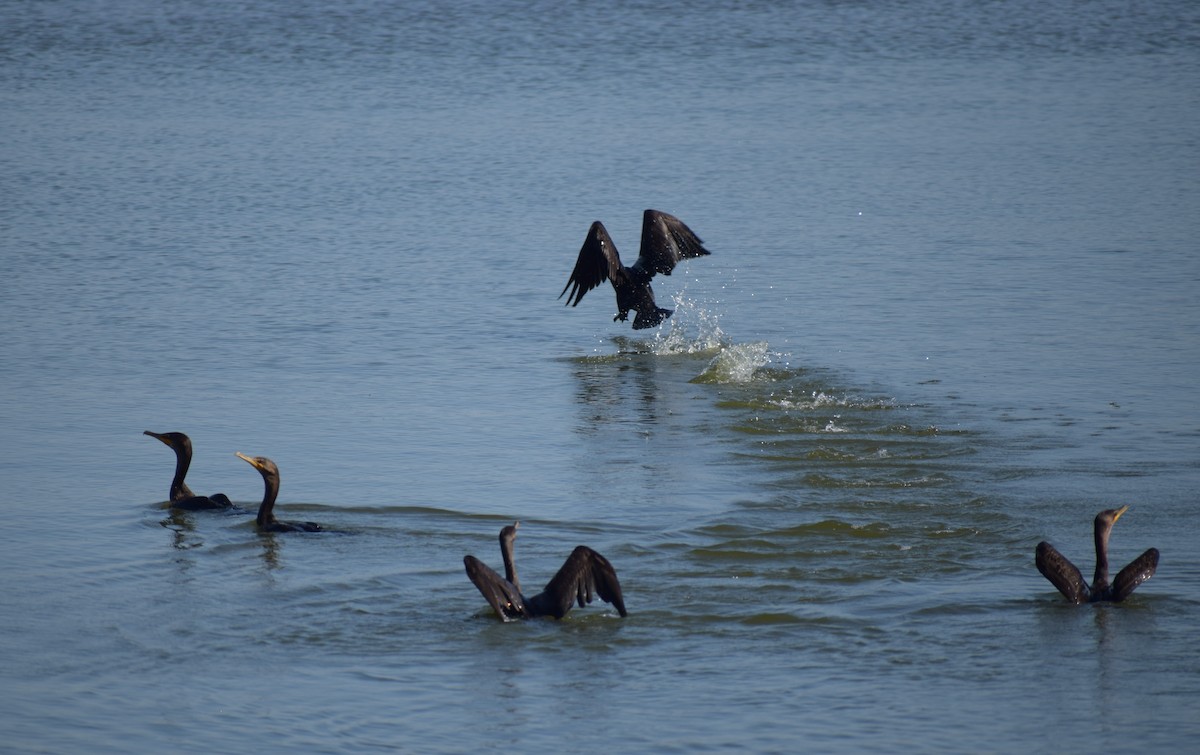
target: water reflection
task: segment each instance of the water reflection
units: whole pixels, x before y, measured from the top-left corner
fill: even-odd
[[[173,534],[171,543],[173,548],[180,550],[188,550],[204,546],[204,540],[196,533],[195,526],[190,516],[178,509],[169,508],[167,517],[159,522],[160,526],[170,530]]]
[[[259,533],[257,537],[261,548],[261,557],[265,567],[268,572],[277,570],[281,568],[280,557],[281,544],[275,533]]]
[[[583,413],[575,429],[581,434],[591,436],[604,432],[606,425],[645,425],[642,431],[648,434],[659,420],[658,398],[660,390],[655,357],[651,354],[623,352],[611,357],[586,359],[577,363],[574,374],[579,386],[577,390],[578,405]]]

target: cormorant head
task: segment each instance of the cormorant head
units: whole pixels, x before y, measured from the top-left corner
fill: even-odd
[[[500,539],[502,543],[510,543],[514,541],[519,527],[519,521],[515,521],[513,524],[503,527],[500,533]]]
[[[1095,523],[1097,527],[1104,527],[1111,528],[1124,513],[1129,509],[1128,504],[1117,509],[1110,509],[1102,511],[1096,516]]]
[[[252,457],[243,454],[239,452],[234,452],[238,457],[249,463],[260,472],[264,479],[269,480],[273,479],[278,481],[279,477],[279,472],[275,463],[268,458],[260,456]]]
[[[150,431],[144,431],[144,434],[155,438],[175,450],[185,450],[190,452],[191,448],[190,438],[185,434],[180,432],[157,433]]]

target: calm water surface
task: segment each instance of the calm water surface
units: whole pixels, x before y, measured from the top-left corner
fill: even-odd
[[[0,29],[0,503],[0,741],[12,752],[473,751],[501,746],[576,751],[1182,751],[1200,735],[1200,558],[1195,543],[1200,465],[1200,199],[1200,12],[1192,3],[799,4],[614,4],[154,3],[3,2]],[[612,323],[612,293],[598,289],[573,309],[556,300],[591,220],[603,219],[627,260],[635,258],[644,207],[678,214],[714,252],[655,282],[660,301],[678,310],[657,332]],[[497,623],[461,569],[466,552],[498,564],[497,530],[519,518],[522,574],[540,585],[578,542],[593,545],[618,567],[631,616],[595,604],[560,622]],[[1153,545],[1163,552],[1159,573],[1123,605],[1068,606],[1033,568],[1033,547],[1047,538],[1091,574],[1090,520],[1100,508],[1131,503],[1112,540],[1121,564]],[[262,481],[234,452],[271,456],[282,469],[281,516],[323,522],[329,534],[258,536],[248,515],[172,512],[163,506],[174,460],[142,430],[188,432],[196,447],[190,486],[255,507]]]

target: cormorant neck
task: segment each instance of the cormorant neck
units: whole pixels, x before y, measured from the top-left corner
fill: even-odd
[[[520,593],[521,591],[515,565],[513,538],[506,537],[502,533],[500,540],[506,580]]]
[[[1097,518],[1095,525],[1095,533],[1096,567],[1091,589],[1096,591],[1107,587],[1109,582],[1108,573],[1108,542],[1113,522]]]
[[[259,527],[264,527],[276,521],[273,511],[279,488],[279,483],[278,479],[272,475],[264,475],[264,497],[257,514],[257,523]]]
[[[191,454],[190,449],[184,447],[174,448],[177,457],[175,473],[170,489],[170,500],[177,501],[195,496],[184,481],[191,462]]]

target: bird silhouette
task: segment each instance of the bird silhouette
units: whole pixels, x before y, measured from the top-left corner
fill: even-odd
[[[1159,559],[1159,550],[1151,548],[1122,568],[1110,584],[1108,573],[1108,543],[1112,528],[1119,518],[1128,510],[1130,506],[1123,506],[1118,509],[1110,509],[1100,512],[1094,519],[1094,533],[1096,556],[1096,567],[1092,584],[1088,586],[1079,569],[1049,543],[1042,540],[1036,547],[1035,562],[1039,571],[1069,600],[1074,603],[1110,601],[1117,602],[1124,600],[1141,584],[1152,577],[1155,573]]]
[[[251,457],[236,451],[237,456],[252,465],[260,474],[264,481],[264,496],[257,513],[256,524],[260,532],[318,532],[323,531],[322,525],[312,522],[294,522],[277,520],[274,514],[274,508],[280,485],[280,474],[277,466],[271,459],[261,456]]]
[[[190,465],[193,453],[190,439],[186,434],[179,432],[158,433],[144,430],[144,435],[156,438],[174,451],[176,456],[176,469],[169,491],[169,501],[172,508],[192,511],[234,508],[230,499],[224,493],[218,493],[211,496],[202,496],[194,494],[184,480]]]
[[[627,615],[620,584],[614,569],[607,559],[589,547],[577,546],[542,592],[527,599],[522,593],[514,562],[514,544],[519,521],[501,529],[499,538],[505,574],[503,578],[480,560],[469,554],[463,558],[468,577],[503,621],[512,619],[551,616],[562,619],[576,602],[581,607],[592,601],[594,595],[613,605],[623,618]]]
[[[675,216],[648,208],[644,213],[639,257],[631,267],[625,267],[621,262],[615,245],[601,221],[593,222],[579,253],[575,267],[559,298],[571,290],[566,303],[576,307],[585,294],[608,279],[615,289],[618,312],[612,320],[627,321],[629,310],[636,310],[637,314],[632,326],[634,330],[655,327],[672,314],[673,310],[657,307],[650,283],[656,273],[669,275],[681,260],[710,254],[693,231]]]

